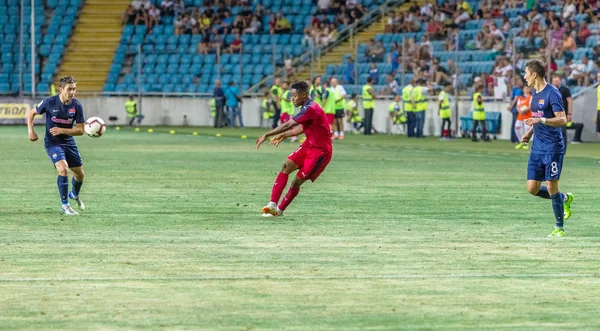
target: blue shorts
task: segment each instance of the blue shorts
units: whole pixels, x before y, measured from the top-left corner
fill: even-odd
[[[542,181],[555,180],[559,180],[562,169],[564,154],[535,154],[531,153],[529,159],[528,163],[527,178],[529,180]]]
[[[46,147],[46,151],[50,159],[53,164],[61,160],[65,160],[70,168],[78,167],[82,166],[82,161],[76,145],[51,145]]]

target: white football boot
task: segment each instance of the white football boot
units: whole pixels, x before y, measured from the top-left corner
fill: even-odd
[[[64,205],[62,205],[62,210],[63,214],[68,215],[79,215],[79,213],[72,209],[72,207],[68,204]]]
[[[79,209],[83,211],[84,209],[85,211],[85,205],[81,199],[79,198],[81,197],[75,197],[73,193],[71,192],[70,191],[68,195],[70,199],[75,200],[75,201],[77,204]]]

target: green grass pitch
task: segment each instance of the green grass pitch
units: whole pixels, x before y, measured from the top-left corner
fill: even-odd
[[[262,219],[260,209],[268,202],[273,181],[284,160],[298,144],[286,143],[277,148],[265,145],[257,152],[253,140],[263,131],[220,129],[221,138],[213,128],[176,128],[177,134],[167,134],[171,128],[156,128],[154,133],[109,129],[103,138],[77,137],[87,177],[81,194],[88,208],[77,217],[61,216],[55,173],[41,142],[29,143],[25,127],[1,127],[0,258],[0,329],[46,330],[85,329],[340,330],[435,329],[600,330],[600,225],[598,208],[600,180],[600,149],[598,144],[569,145],[561,180],[561,190],[574,192],[573,217],[566,222],[567,238],[547,238],[554,225],[551,201],[529,196],[525,187],[527,152],[517,151],[508,142],[475,143],[465,140],[444,142],[431,138],[416,141],[396,136],[349,136],[343,141],[335,141],[333,161],[315,184],[306,183],[282,219]]]

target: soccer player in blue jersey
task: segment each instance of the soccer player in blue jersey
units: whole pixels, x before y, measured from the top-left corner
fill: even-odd
[[[545,199],[551,199],[556,221],[555,229],[549,236],[554,237],[562,237],[566,234],[563,229],[564,220],[569,218],[572,212],[570,206],[574,196],[570,193],[563,193],[559,191],[559,182],[565,151],[565,147],[561,128],[567,121],[561,95],[557,88],[545,82],[545,64],[539,60],[533,60],[526,63],[525,74],[525,79],[528,85],[533,87],[530,108],[532,112],[532,118],[526,120],[526,124],[532,127],[522,138],[522,142],[527,143],[533,137],[533,143],[528,163],[527,180],[527,188],[530,193]],[[541,185],[542,180],[546,182],[546,186]]]
[[[81,103],[74,98],[76,91],[76,80],[70,76],[60,78],[59,94],[47,98],[40,102],[35,108],[30,110],[27,115],[27,122],[30,141],[37,141],[38,137],[34,130],[33,123],[35,115],[46,114],[46,133],[44,139],[44,145],[48,155],[58,172],[57,185],[62,204],[62,212],[67,215],[79,215],[76,211],[72,209],[69,203],[69,198],[76,202],[80,210],[85,210],[85,206],[79,196],[84,176],[82,161],[73,137],[83,135],[85,122]],[[72,191],[69,193],[68,172],[70,168],[73,174],[72,185]]]

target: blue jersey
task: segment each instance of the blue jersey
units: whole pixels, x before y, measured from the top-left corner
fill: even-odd
[[[237,107],[238,105],[238,101],[237,97],[240,93],[240,92],[237,86],[231,86],[227,88],[224,90],[226,101],[226,105],[229,107]]]
[[[565,154],[565,147],[561,127],[553,127],[540,123],[534,125],[534,133],[531,152],[533,154]],[[530,108],[531,108],[533,118],[552,118],[556,117],[555,112],[564,112],[564,107],[559,90],[550,84],[547,84],[539,93],[534,89],[532,93]]]
[[[44,140],[46,146],[57,145],[74,145],[75,143],[73,136],[66,135],[52,136],[50,129],[54,127],[65,128],[72,129],[75,123],[83,123],[85,122],[81,103],[75,98],[68,104],[64,104],[60,99],[58,95],[50,97],[43,100],[35,107],[38,114],[46,114],[46,132]]]

